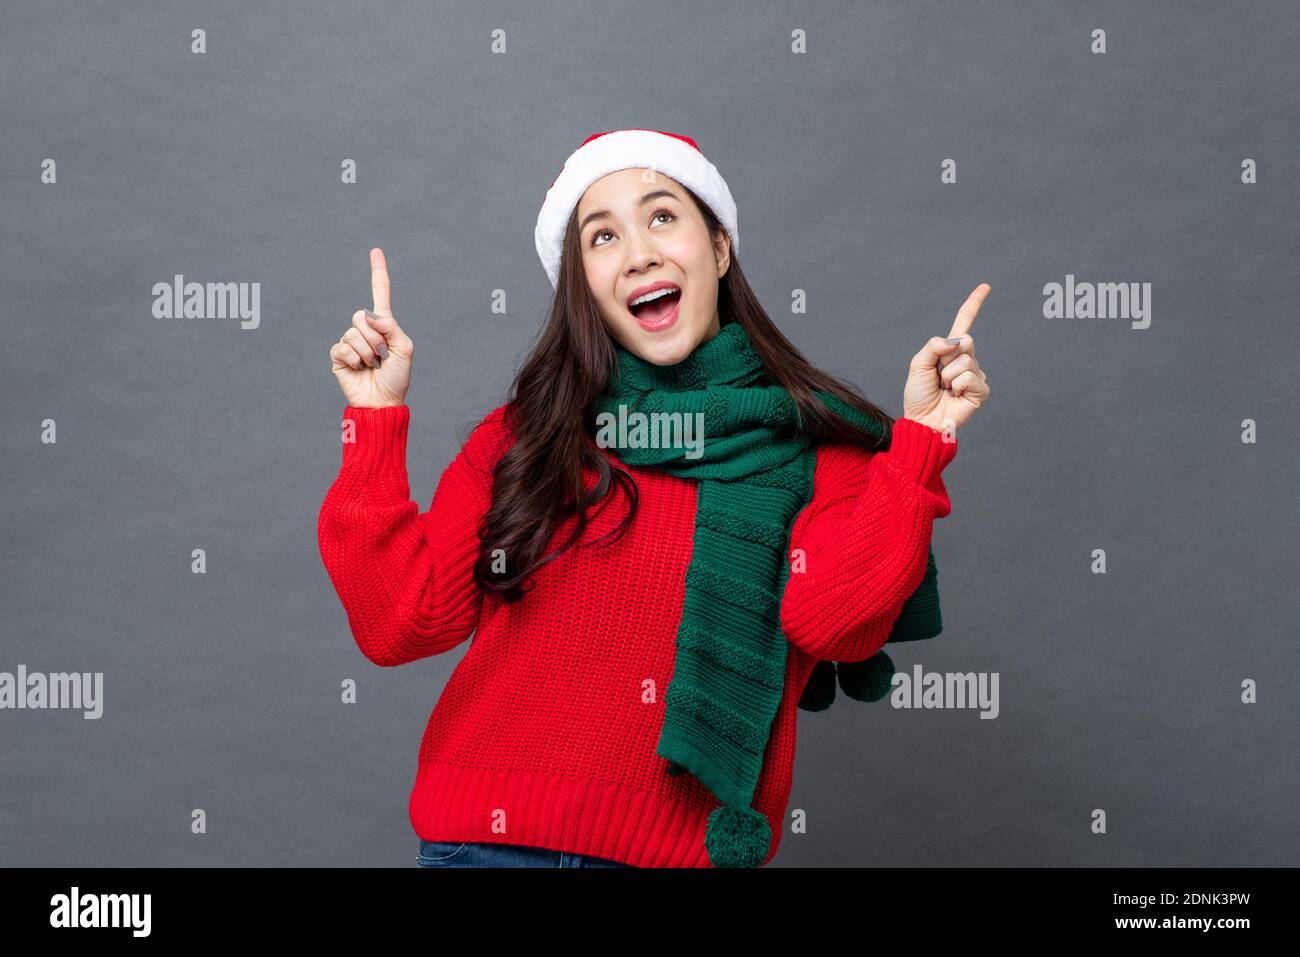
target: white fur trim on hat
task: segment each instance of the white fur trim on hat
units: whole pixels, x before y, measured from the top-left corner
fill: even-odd
[[[564,231],[574,208],[590,185],[604,176],[623,169],[646,167],[666,175],[688,187],[706,203],[729,232],[733,250],[738,248],[737,214],[735,203],[725,181],[712,163],[692,144],[672,135],[653,130],[627,129],[600,134],[588,140],[571,154],[548,190],[539,214],[535,231],[536,249],[553,287],[557,286]]]

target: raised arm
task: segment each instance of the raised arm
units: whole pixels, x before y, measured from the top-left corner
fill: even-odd
[[[477,624],[483,595],[471,576],[478,552],[480,525],[490,505],[492,470],[507,446],[502,406],[483,419],[442,474],[429,509],[422,513],[410,496],[405,456],[410,407],[402,405],[373,408],[346,407],[343,418],[354,425],[353,443],[344,442],[342,468],[325,497],[318,517],[318,540],[322,559],[344,608],[357,646],[368,659],[381,666],[397,665],[447,651],[469,637]]]
[[[791,572],[782,598],[781,623],[785,636],[813,658],[837,661],[859,661],[871,657],[884,644],[904,604],[919,585],[926,571],[933,519],[948,516],[952,507],[940,473],[956,454],[957,440],[945,442],[943,433],[905,417],[894,422],[889,450],[875,453],[841,443],[818,448],[813,499],[796,519],[791,536]]]

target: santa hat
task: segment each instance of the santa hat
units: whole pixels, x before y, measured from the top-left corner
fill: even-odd
[[[570,155],[549,187],[538,217],[535,233],[536,249],[553,287],[557,286],[565,230],[573,210],[589,186],[609,173],[629,168],[648,168],[664,174],[687,187],[706,203],[729,232],[732,249],[738,249],[736,206],[725,180],[690,137],[654,130],[636,128],[592,134]]]

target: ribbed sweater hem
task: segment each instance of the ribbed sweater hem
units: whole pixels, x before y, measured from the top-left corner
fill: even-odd
[[[498,771],[455,767],[435,762],[421,762],[409,801],[410,821],[419,837],[429,841],[500,843],[532,846],[605,858],[641,867],[711,867],[703,841],[710,810],[668,801],[662,795],[608,783],[546,772]],[[774,833],[768,860],[774,855],[780,836]],[[492,829],[497,820],[504,822],[505,832]]]

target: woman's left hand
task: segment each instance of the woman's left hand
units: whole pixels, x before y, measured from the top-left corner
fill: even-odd
[[[927,425],[936,430],[950,434],[961,428],[989,396],[988,380],[974,355],[974,342],[968,331],[991,288],[987,283],[982,283],[971,294],[959,310],[947,338],[933,336],[911,360],[903,397],[903,416]]]

